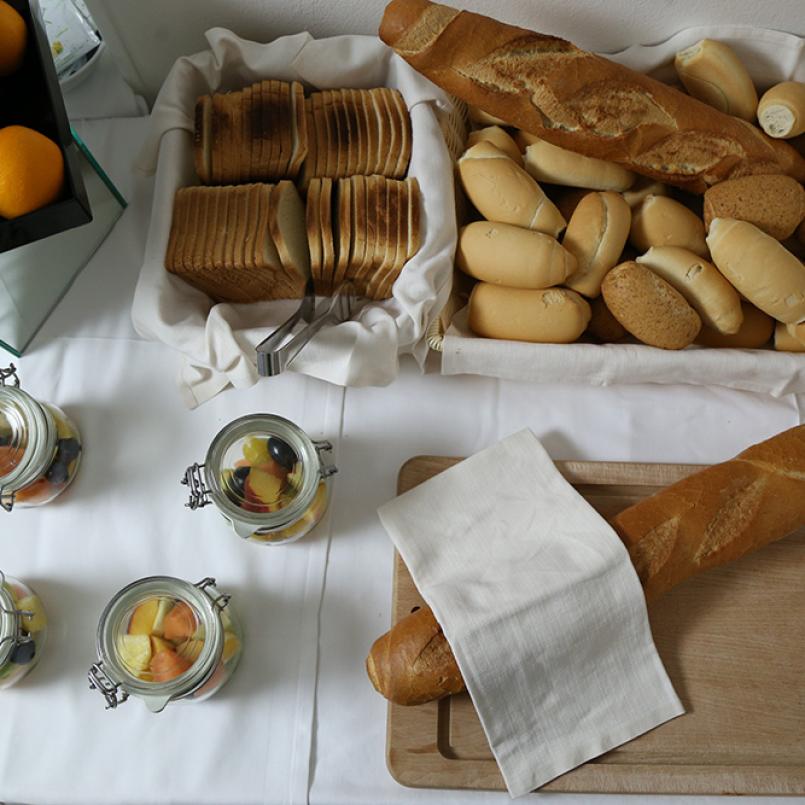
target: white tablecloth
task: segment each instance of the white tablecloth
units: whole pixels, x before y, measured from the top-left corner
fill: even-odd
[[[85,438],[86,458],[74,487],[50,507],[2,515],[0,567],[31,582],[42,595],[51,617],[49,644],[41,664],[20,686],[0,693],[0,800],[32,803],[322,803],[505,803],[507,794],[407,790],[393,781],[385,767],[385,702],[373,691],[362,666],[368,647],[390,622],[392,549],[374,511],[394,493],[399,465],[415,454],[467,455],[525,426],[534,430],[554,458],[707,462],[725,459],[747,445],[801,421],[796,400],[707,388],[654,386],[607,388],[528,385],[477,377],[420,376],[411,361],[390,388],[346,391],[294,375],[280,376],[246,391],[229,391],[191,413],[184,410],[173,384],[178,359],[164,347],[138,340],[129,322],[129,303],[141,260],[150,204],[151,182],[132,175],[128,166],[146,127],[142,119],[84,121],[78,128],[132,204],[19,364],[25,388],[64,407],[77,421]],[[173,574],[192,580],[214,574],[242,617],[247,637],[243,664],[227,689],[205,704],[172,706],[156,717],[133,699],[112,713],[104,711],[102,698],[86,689],[85,672],[92,661],[97,618],[108,599],[125,583],[151,572]],[[178,480],[187,464],[202,458],[213,434],[230,419],[255,410],[275,411],[336,442],[338,473],[330,515],[313,534],[295,545],[272,549],[239,542],[212,509],[188,512]],[[611,803],[603,796],[542,795],[543,801]],[[686,798],[656,797],[651,803],[688,802]]]

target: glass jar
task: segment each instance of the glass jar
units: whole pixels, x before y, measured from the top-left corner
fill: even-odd
[[[69,486],[77,473],[82,451],[81,438],[77,429],[63,411],[51,404],[39,402],[20,388],[14,364],[7,369],[0,369],[0,505],[8,512],[14,507],[28,507],[44,505],[55,498]]]
[[[239,622],[229,606],[230,596],[220,593],[213,578],[206,578],[196,584],[165,576],[154,576],[138,580],[119,591],[104,609],[99,622],[97,636],[98,662],[91,666],[88,676],[90,689],[101,691],[110,710],[133,696],[140,698],[152,712],[160,712],[172,701],[201,701],[215,694],[233,674],[242,655],[243,635]]]
[[[31,587],[19,580],[5,575],[0,570],[0,690],[10,687],[26,676],[38,663],[45,643],[47,631],[47,617],[41,601]]]
[[[188,468],[182,482],[191,489],[187,506],[193,510],[213,503],[240,538],[268,545],[287,544],[303,537],[321,520],[328,506],[330,494],[330,476],[338,470],[329,462],[332,445],[325,441],[314,441],[295,424],[279,416],[268,414],[256,414],[243,417],[228,424],[215,436],[209,448],[203,465],[195,464]]]

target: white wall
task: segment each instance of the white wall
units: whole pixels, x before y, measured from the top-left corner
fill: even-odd
[[[376,34],[385,4],[384,0],[204,0],[86,0],[128,79],[151,102],[175,58],[205,48],[204,30],[216,26],[228,27],[242,37],[263,41],[306,29],[317,37],[348,33]],[[651,44],[685,27],[716,23],[747,24],[787,31],[805,36],[805,0],[614,0],[462,0],[455,5],[492,15],[511,23],[571,39],[581,47],[602,52],[619,50],[631,44]]]

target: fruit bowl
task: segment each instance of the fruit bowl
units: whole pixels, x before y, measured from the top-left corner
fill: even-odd
[[[78,148],[73,139],[37,0],[6,0],[24,18],[28,32],[28,42],[23,64],[15,73],[0,79],[0,128],[11,125],[26,126],[39,132],[58,144],[63,154],[65,166],[65,182],[61,198],[54,203],[30,213],[13,219],[0,219],[0,253],[92,221],[92,214],[81,174]]]

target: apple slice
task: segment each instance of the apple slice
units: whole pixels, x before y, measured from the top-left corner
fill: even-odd
[[[153,682],[158,683],[168,682],[184,673],[191,667],[192,663],[180,656],[174,651],[169,650],[167,651],[161,651],[152,657],[150,663],[150,667]]]
[[[149,636],[152,632],[153,626],[159,610],[160,604],[160,599],[156,597],[152,597],[147,599],[136,607],[129,622],[128,635],[142,635]]]
[[[151,631],[151,634],[160,637],[164,635],[164,620],[167,615],[174,605],[175,602],[167,598],[160,598],[158,607]]]
[[[35,595],[31,595],[17,600],[17,608],[22,611],[32,613],[31,615],[23,615],[20,620],[21,625],[24,631],[30,634],[38,632],[47,627],[47,617],[43,606],[40,599]]]
[[[175,642],[181,642],[187,638],[192,637],[196,630],[197,626],[197,620],[193,611],[187,603],[179,601],[175,604],[165,617],[163,623],[163,637],[167,640]]]
[[[204,646],[204,640],[200,639],[190,638],[179,645],[176,651],[178,655],[189,662],[194,663],[198,658]]]
[[[174,644],[171,643],[158,636],[152,635],[150,639],[151,640],[152,652],[155,655],[162,651],[174,651]]]
[[[135,635],[128,634],[119,636],[117,647],[120,660],[126,668],[134,674],[147,670],[152,659],[151,639],[146,635]]]
[[[254,496],[258,502],[267,505],[277,503],[284,483],[284,477],[280,478],[258,467],[252,467],[245,484],[245,490],[249,496]]]

